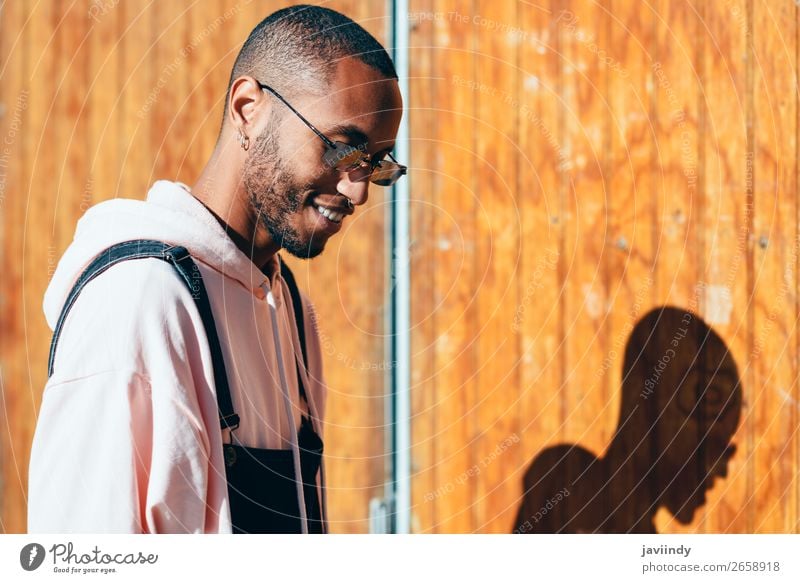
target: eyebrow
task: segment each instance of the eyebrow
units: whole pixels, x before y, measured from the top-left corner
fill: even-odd
[[[357,144],[364,144],[369,143],[369,138],[361,129],[354,125],[350,124],[337,124],[326,129],[323,133],[328,136],[333,135],[338,135],[345,136]],[[392,145],[376,152],[378,154],[391,151],[394,147],[394,143]]]

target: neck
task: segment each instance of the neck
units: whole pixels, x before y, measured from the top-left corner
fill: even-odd
[[[257,216],[249,200],[239,172],[228,171],[235,166],[229,161],[223,161],[223,156],[216,149],[197,181],[192,187],[192,193],[212,214],[241,251],[250,258],[259,268],[263,267],[280,248],[272,239],[267,230],[258,224]]]
[[[608,501],[610,508],[615,508],[619,517],[618,526],[623,530],[642,533],[647,532],[655,532],[654,519],[658,505],[650,476],[652,461],[640,451],[646,447],[637,438],[632,450],[628,441],[615,436],[603,457],[603,462],[607,469]]]

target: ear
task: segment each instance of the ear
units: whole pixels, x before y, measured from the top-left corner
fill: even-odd
[[[264,108],[270,108],[269,100],[265,99],[263,92],[255,78],[248,76],[242,76],[233,81],[228,97],[228,119],[234,129],[243,129],[245,133],[249,133],[247,128],[256,123],[257,114]],[[269,118],[269,111],[261,116],[262,120]]]

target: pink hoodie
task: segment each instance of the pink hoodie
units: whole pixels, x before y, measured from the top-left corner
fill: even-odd
[[[220,431],[210,352],[199,313],[191,296],[172,266],[156,258],[123,261],[89,283],[78,297],[67,318],[57,348],[53,374],[45,387],[32,447],[29,477],[28,532],[227,533],[232,531],[222,444],[230,439]],[[163,180],[154,184],[145,200],[113,199],[93,206],[78,222],[74,240],[62,257],[44,297],[44,311],[50,328],[54,329],[64,302],[78,277],[96,255],[112,244],[133,239],[154,239],[188,248],[200,270],[209,296],[223,352],[234,408],[242,420],[233,441],[244,446],[274,449],[298,448],[286,414],[277,363],[281,358],[298,428],[301,414],[295,362],[304,370],[290,295],[274,256],[262,272],[234,243],[211,213],[182,184]],[[318,433],[322,434],[326,391],[316,320],[311,303],[303,296],[309,375],[303,379]]]

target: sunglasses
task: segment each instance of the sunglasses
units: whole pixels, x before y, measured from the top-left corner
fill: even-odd
[[[401,176],[407,174],[407,167],[398,163],[390,153],[386,153],[391,160],[380,159],[372,160],[370,156],[363,152],[364,146],[355,147],[340,141],[332,141],[316,128],[278,93],[270,87],[256,80],[260,88],[269,92],[277,98],[285,105],[326,144],[326,150],[322,157],[323,162],[329,167],[344,172],[356,172],[358,181],[367,177],[371,182],[380,186],[389,186],[397,182]]]

